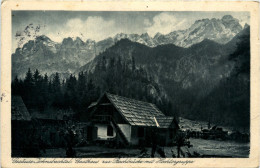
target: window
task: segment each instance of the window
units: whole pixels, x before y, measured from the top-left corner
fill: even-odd
[[[107,136],[113,136],[113,127],[110,125],[108,125],[107,128]]]
[[[144,137],[144,127],[138,127],[138,131],[137,134],[138,132],[138,137]]]

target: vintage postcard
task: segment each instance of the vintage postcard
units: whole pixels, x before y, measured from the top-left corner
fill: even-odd
[[[27,1],[21,2],[12,0],[2,2],[1,90],[1,162],[3,168],[21,167],[170,167],[259,167],[259,105],[260,87],[259,30],[259,4],[255,2],[175,2],[157,1],[149,2],[139,1],[133,2],[113,1],[107,2],[87,1],[67,2]]]

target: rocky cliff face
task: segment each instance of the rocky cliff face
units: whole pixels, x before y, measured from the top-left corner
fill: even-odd
[[[78,38],[74,40],[70,37],[66,38],[60,43],[53,42],[52,40],[45,36],[38,36],[35,40],[31,40],[24,44],[22,48],[17,48],[15,52],[12,55],[12,63],[13,67],[12,70],[13,78],[17,75],[23,77],[28,68],[34,69],[38,68],[41,72],[51,74],[58,72],[65,76],[78,70],[78,68],[88,63],[97,55],[101,53],[122,39],[129,39],[130,41],[139,43],[151,47],[155,47],[160,45],[173,44],[176,46],[187,48],[193,45],[201,42],[206,39],[214,41],[220,44],[224,44],[228,42],[243,29],[237,20],[228,14],[221,19],[209,19],[197,20],[189,29],[176,31],[170,33],[165,35],[158,33],[153,37],[151,37],[146,33],[140,35],[136,34],[125,34],[121,33],[98,42],[89,39],[85,42]]]
[[[20,77],[24,77],[25,73],[29,68],[34,69],[39,69],[42,73],[46,73],[50,75],[56,72],[61,73],[65,77],[71,73],[72,73],[79,67],[85,64],[89,61],[95,57],[95,42],[90,40],[84,42],[79,38],[74,40],[71,38],[65,38],[60,44],[54,42],[46,36],[38,36],[35,40],[31,40],[28,42],[21,48],[16,49],[15,53],[12,54],[12,75],[13,79],[17,74]]]
[[[207,19],[197,20],[189,29],[183,30],[174,31],[170,33],[165,35],[158,33],[153,37],[151,37],[146,33],[140,35],[136,34],[125,34],[121,33],[110,39],[112,44],[122,39],[126,38],[134,42],[138,42],[138,43],[146,45],[150,47],[154,47],[159,45],[170,44],[174,44],[181,47],[189,47],[204,40],[205,39],[209,39],[221,44],[224,44],[228,42],[237,34],[243,29],[238,20],[234,18],[230,15],[226,15],[221,19]]]
[[[171,43],[182,47],[189,47],[194,44],[198,43],[204,40],[204,39],[208,39],[212,40],[221,44],[224,44],[231,40],[232,38],[242,30],[242,26],[239,24],[238,20],[229,15],[225,15],[222,19],[207,19],[197,20],[189,29],[177,31],[172,32],[166,35],[158,34],[154,37],[154,40],[157,45],[160,44],[167,44]]]

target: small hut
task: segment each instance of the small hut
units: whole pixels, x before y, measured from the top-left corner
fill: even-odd
[[[168,145],[172,143],[175,136],[176,132],[179,127],[177,122],[174,117],[169,116],[165,116],[154,104],[142,101],[140,101],[120,96],[106,93],[95,103],[91,104],[90,121],[92,122],[92,126],[88,128],[88,140],[111,141],[116,141],[116,142],[127,146],[130,145],[144,145],[148,146],[151,145],[152,138],[154,130],[157,130],[161,145]]]

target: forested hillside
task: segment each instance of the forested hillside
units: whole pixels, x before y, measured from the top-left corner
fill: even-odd
[[[117,84],[123,83],[121,79],[128,79],[126,74],[122,73],[120,68],[113,72],[106,69],[113,66],[114,62],[121,62],[125,66],[130,67],[134,65],[136,69],[142,72],[150,79],[147,83],[143,83],[137,87],[154,86],[159,89],[148,90],[146,89],[155,102],[165,101],[169,105],[164,111],[171,115],[178,115],[192,119],[208,121],[218,124],[222,124],[245,127],[249,127],[249,81],[250,59],[249,32],[250,26],[241,31],[230,43],[222,45],[209,40],[205,40],[188,48],[182,48],[171,44],[150,48],[141,44],[132,42],[126,39],[120,41],[113,46],[102,53],[89,63],[80,69],[88,74],[94,74],[96,84],[105,90],[110,87],[105,79],[107,78],[117,78],[117,83],[112,87],[115,93],[124,95],[124,91],[129,88]],[[132,97],[143,100],[142,98],[135,93]],[[103,67],[103,71],[99,71],[97,67]],[[124,74],[125,78],[118,78],[117,77]],[[126,84],[135,83],[131,81]]]
[[[196,115],[189,114],[191,115],[189,117],[196,119],[210,120],[216,123],[230,125],[235,127],[239,127],[243,128],[248,129],[250,124],[250,38],[249,27],[242,35],[238,37],[238,41],[236,49],[229,57],[229,60],[236,62],[230,76],[221,80],[218,86],[214,88],[214,90],[200,102],[195,111]]]
[[[249,31],[250,27],[246,27],[228,43],[222,44],[206,39],[188,48],[179,47],[172,44],[160,45],[152,48],[142,44],[125,39],[116,42],[113,46],[108,48],[103,51],[92,60],[82,67],[78,66],[77,71],[66,77],[58,73],[46,75],[34,68],[28,70],[24,79],[16,77],[12,83],[12,94],[18,94],[22,96],[28,109],[37,109],[41,111],[45,111],[50,108],[61,109],[72,109],[78,114],[82,112],[87,112],[87,108],[91,102],[96,101],[104,92],[108,92],[135,99],[150,102],[156,104],[165,114],[185,117],[191,119],[209,121],[218,124],[249,128],[250,108],[249,110],[250,78],[250,54]]]

